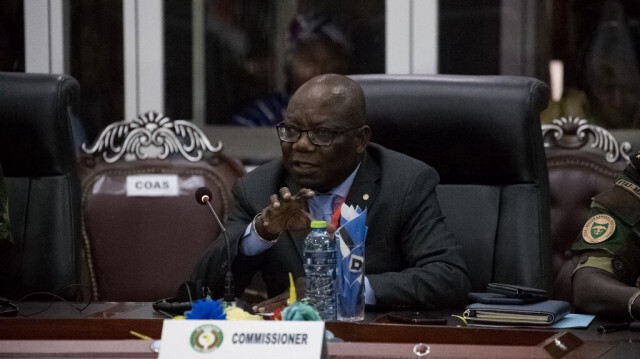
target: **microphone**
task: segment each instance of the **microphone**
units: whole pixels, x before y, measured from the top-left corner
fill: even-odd
[[[210,202],[213,196],[211,190],[205,187],[199,187],[195,193],[195,198],[198,203],[202,205],[207,205],[217,222],[224,237],[227,253],[228,267],[225,275],[224,292],[224,302],[231,305],[235,303],[234,277],[231,268],[231,255],[230,242],[227,235],[226,230],[214,209]]]

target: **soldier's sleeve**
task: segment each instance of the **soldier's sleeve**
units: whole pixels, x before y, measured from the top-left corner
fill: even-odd
[[[589,217],[571,248],[579,257],[579,261],[575,271],[584,267],[592,267],[604,270],[613,274],[621,281],[629,285],[635,285],[640,271],[640,248],[638,234],[630,225],[595,202],[593,202]]]

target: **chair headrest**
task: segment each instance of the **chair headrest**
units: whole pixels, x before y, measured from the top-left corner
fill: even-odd
[[[536,183],[539,178],[546,176],[544,150],[540,129],[540,113],[547,105],[550,94],[548,86],[542,82],[532,78],[512,76],[417,75],[356,75],[351,77],[362,86],[366,100],[367,120],[372,129],[372,141],[424,161],[437,169],[443,183],[476,183],[483,184]]]
[[[0,143],[0,161],[7,177],[36,177],[68,174],[75,166],[75,153],[71,123],[70,107],[78,101],[80,88],[78,82],[69,76],[51,74],[9,73],[0,72]]]

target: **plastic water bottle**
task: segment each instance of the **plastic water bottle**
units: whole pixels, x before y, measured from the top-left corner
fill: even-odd
[[[334,238],[333,240],[326,230],[327,223],[324,221],[311,221],[311,231],[305,239],[303,252],[304,254],[304,267],[306,279],[305,295],[309,304],[317,309],[320,315],[325,321],[336,320],[336,251]]]

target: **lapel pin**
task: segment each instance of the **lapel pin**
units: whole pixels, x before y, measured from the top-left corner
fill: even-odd
[[[362,200],[368,200],[369,198],[369,194],[364,194],[362,198],[364,199]]]

